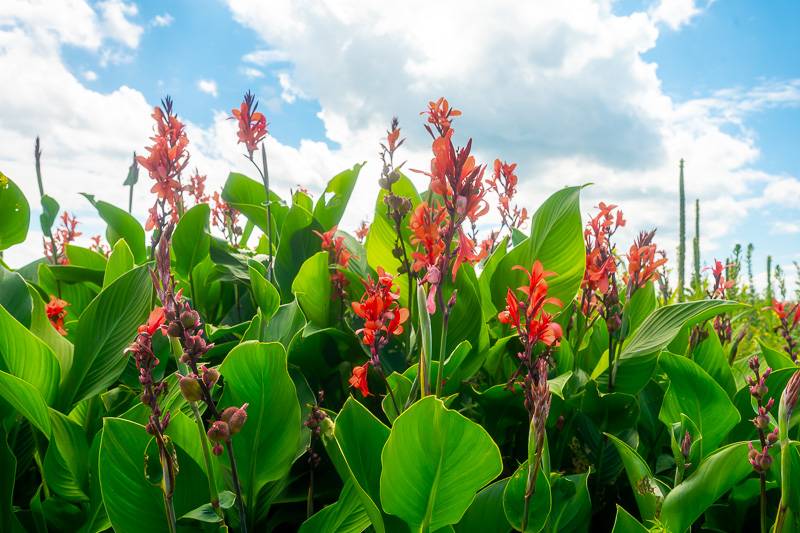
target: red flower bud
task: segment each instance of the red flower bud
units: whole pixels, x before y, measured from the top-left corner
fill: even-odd
[[[231,407],[226,408],[221,415],[221,419],[229,425],[230,434],[234,435],[240,431],[247,419],[247,415],[246,410],[249,404],[245,403],[241,408]]]
[[[204,383],[208,389],[211,389],[218,380],[220,376],[220,374],[218,370],[214,368],[209,368],[205,366],[201,366],[202,374],[202,378]]]
[[[219,420],[212,423],[211,427],[207,431],[208,438],[213,442],[217,442],[218,443],[227,440],[230,436],[230,427],[225,421]]]

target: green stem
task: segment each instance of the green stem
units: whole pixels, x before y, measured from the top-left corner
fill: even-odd
[[[441,395],[442,389],[443,371],[443,367],[446,356],[446,346],[449,318],[449,310],[442,306],[443,318],[442,332],[440,341],[439,356],[438,360],[435,393],[437,397]]]
[[[761,472],[759,477],[760,479],[760,521],[761,533],[767,533],[767,529],[766,496],[766,480],[765,473]]]
[[[262,176],[266,194],[267,227],[267,234],[270,262],[268,274],[269,274],[269,281],[273,283],[273,270],[274,260],[272,244],[271,204],[271,199],[268,168],[265,145],[262,141],[261,151],[262,153],[262,161],[263,171]]]
[[[208,445],[208,440],[203,422],[196,402],[189,402],[193,412],[202,446],[204,460],[207,472],[207,476],[211,501],[210,502],[217,515],[221,518],[224,518],[219,505],[219,495],[214,467]]]

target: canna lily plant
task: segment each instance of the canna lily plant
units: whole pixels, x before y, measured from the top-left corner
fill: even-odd
[[[693,291],[672,290],[670,253],[658,247],[655,229],[627,234],[633,224],[616,204],[602,202],[586,217],[581,208],[582,185],[558,190],[538,206],[528,203],[524,167],[498,156],[481,163],[470,139],[459,141],[455,132],[463,113],[443,97],[430,102],[420,115],[433,153],[429,162],[402,160],[407,142],[395,117],[381,140],[376,170],[360,164],[344,170],[313,195],[301,187],[284,197],[271,187],[267,163],[268,121],[251,92],[230,113],[247,163],[231,172],[221,190],[210,190],[203,168],[190,168],[191,139],[169,96],[152,112],[154,134],[125,172],[128,198],[144,169],[153,203],[143,212],[84,195],[108,228],[104,236],[83,236],[77,217],[59,208],[38,139],[33,153],[41,208],[42,259],[27,265],[0,265],[0,531],[526,531],[795,531],[800,528],[798,370],[799,304],[773,288],[762,294],[752,285],[751,247],[701,268],[698,248]],[[30,225],[30,204],[13,178],[0,174],[0,252],[25,241]],[[348,229],[344,212],[352,198],[357,180],[374,179],[379,188],[371,220]]]

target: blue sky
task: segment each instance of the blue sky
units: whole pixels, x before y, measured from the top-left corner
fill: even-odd
[[[444,95],[465,112],[456,132],[474,136],[477,156],[490,163],[495,156],[519,162],[521,202],[530,209],[563,184],[594,182],[584,201],[584,212],[601,199],[621,204],[631,222],[626,239],[639,229],[658,226],[660,243],[670,252],[676,243],[677,160],[686,157],[688,198],[700,197],[703,211],[703,263],[726,255],[735,242],[755,242],[758,265],[769,252],[788,270],[800,256],[800,64],[799,3],[795,1],[689,0],[608,1],[594,0],[530,5],[509,0],[472,5],[457,0],[389,2],[274,0],[266,4],[255,0],[79,0],[30,5],[27,0],[9,0],[0,5],[0,69],[20,72],[0,89],[0,160],[10,175],[31,177],[30,138],[41,134],[45,148],[47,176],[59,176],[56,187],[62,206],[80,214],[86,234],[100,233],[101,223],[77,193],[88,189],[121,204],[126,198],[118,184],[133,149],[142,151],[151,128],[148,109],[169,93],[180,116],[189,121],[193,164],[209,175],[210,187],[221,186],[229,169],[245,170],[227,115],[247,88],[256,92],[270,123],[270,150],[277,187],[285,191],[300,184],[318,192],[329,176],[362,160],[369,161],[344,222],[352,226],[370,215],[375,186],[377,142],[394,113],[409,137],[404,149],[412,167],[425,166],[429,150],[418,114],[428,100]],[[38,254],[38,236],[33,232],[27,244],[10,253],[21,261]],[[150,201],[143,186],[134,199],[137,211],[144,212]],[[26,193],[36,195],[30,179],[21,180]]]

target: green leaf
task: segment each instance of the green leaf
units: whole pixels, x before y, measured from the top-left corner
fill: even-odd
[[[479,290],[482,308],[485,322],[489,322],[492,318],[496,317],[498,312],[492,301],[491,292],[491,279],[497,267],[500,263],[507,253],[508,241],[509,239],[507,235],[499,242],[491,255],[482,266],[479,278]]]
[[[402,265],[401,260],[394,256],[393,251],[395,246],[396,234],[394,223],[387,217],[387,207],[384,202],[387,191],[381,189],[376,199],[373,218],[365,244],[367,261],[370,267],[376,270],[379,265],[393,275],[398,274],[398,268]],[[402,221],[401,226],[402,237],[409,255],[413,249],[410,245],[410,239],[411,231],[408,227],[408,222],[411,215],[420,202],[420,198],[412,182],[406,176],[401,175],[400,179],[392,185],[392,190],[395,195],[407,198],[412,203],[412,209]],[[401,305],[409,308],[408,295],[408,276],[404,274],[395,277],[399,292]]]
[[[127,364],[127,356],[123,351],[134,339],[138,328],[146,319],[151,309],[151,282],[147,266],[140,266],[126,273],[100,292],[82,314],[78,323],[72,366],[63,384],[60,405],[65,409],[78,402],[102,391],[117,380]]]
[[[122,237],[128,244],[137,264],[143,263],[147,258],[145,243],[145,231],[139,223],[132,215],[121,209],[107,202],[95,200],[93,195],[82,193],[85,198],[94,206],[103,220],[107,223],[106,240],[110,243],[115,243]]]
[[[57,217],[60,208],[58,202],[53,198],[46,194],[41,196],[40,200],[42,208],[42,212],[40,215],[40,223],[43,235],[48,235],[52,232],[52,227]]]
[[[345,402],[335,421],[334,436],[342,456],[346,471],[342,477],[344,481],[351,482],[364,510],[377,531],[385,531],[384,520],[379,506],[380,498],[381,453],[391,431],[360,403],[350,396]]]
[[[295,295],[298,303],[308,321],[318,327],[323,328],[329,324],[329,319],[331,296],[331,290],[330,275],[328,267],[328,252],[324,251],[314,255],[304,262],[292,284],[292,291]]]
[[[322,229],[315,220],[307,204],[311,202],[310,198],[302,192],[296,192],[293,198],[293,204],[286,217],[280,233],[280,239],[275,258],[275,277],[282,297],[282,301],[286,302],[290,299],[292,283],[305,261],[320,251],[321,240],[314,232]]]
[[[632,334],[641,324],[656,308],[656,296],[652,281],[648,283],[644,286],[635,291],[630,301],[626,303],[623,316],[623,328],[626,335]]]
[[[612,533],[648,533],[649,530],[645,527],[622,507],[618,503],[616,507],[617,511]]]
[[[107,287],[115,280],[133,268],[135,264],[133,255],[128,245],[124,239],[119,239],[114,246],[106,265],[103,281],[103,287]]]
[[[619,361],[615,391],[636,394],[646,385],[655,369],[658,353],[683,331],[690,326],[701,322],[722,313],[729,312],[742,307],[740,303],[721,300],[699,300],[701,301],[683,302],[658,308],[648,316],[626,341],[618,357]],[[596,380],[607,388],[608,372],[606,369]]]
[[[79,266],[69,264],[67,265],[51,265],[48,267],[56,281],[72,284],[90,283],[98,287],[102,285],[104,274],[104,270],[100,270]],[[91,289],[96,290],[93,286]],[[63,293],[62,297],[66,297]]]
[[[256,304],[260,309],[263,317],[267,320],[271,319],[276,313],[280,306],[280,295],[275,287],[266,278],[258,266],[264,266],[253,260],[249,260],[248,266],[251,288]]]
[[[548,279],[548,295],[557,298],[566,306],[575,297],[582,281],[585,265],[585,249],[580,209],[580,187],[567,187],[553,194],[537,210],[531,220],[531,236],[506,254],[497,267],[491,281],[491,291],[493,303],[497,309],[504,309],[507,289],[527,284],[527,274],[518,270],[512,270],[517,264],[529,270],[536,259],[540,260],[545,270],[558,274]]]
[[[0,219],[2,223],[0,227],[0,251],[4,250],[15,244],[22,243],[26,238],[30,222],[30,207],[21,189],[9,178],[0,171]]]
[[[330,180],[325,190],[319,198],[314,208],[314,217],[326,231],[338,225],[343,215],[364,163],[355,165],[352,169],[346,170],[338,174]]]
[[[230,173],[223,188],[222,197],[230,206],[239,211],[265,233],[267,233],[267,216],[265,204],[266,194],[263,184],[239,173]],[[279,228],[283,225],[288,209],[281,199],[274,191],[270,191],[271,204],[270,209],[273,222],[273,239],[277,240]]]
[[[51,432],[51,426],[47,406],[39,391],[27,382],[13,375],[0,371],[0,396],[48,438]]]
[[[403,410],[403,406],[409,395],[413,385],[411,380],[402,374],[393,371],[386,379],[388,385],[391,389],[401,411]],[[396,411],[391,395],[387,394],[383,398],[381,402],[382,409],[391,423],[401,414]]]
[[[560,475],[551,475],[551,480],[555,477],[555,481],[551,481],[552,507],[549,518],[548,528],[553,531],[581,531],[591,522],[592,506],[588,486],[588,479],[590,472],[566,476]]]
[[[4,427],[0,426],[0,530],[5,531],[24,531],[14,515],[13,508],[13,499],[17,462],[15,456],[7,442],[7,433]]]
[[[629,484],[633,491],[640,514],[646,520],[651,520],[655,518],[660,508],[660,503],[663,499],[667,491],[662,489],[662,485],[652,473],[649,467],[639,454],[625,442],[610,434],[606,433],[607,438],[613,443],[622,460]]]
[[[785,368],[795,368],[796,364],[792,360],[785,352],[775,350],[769,347],[759,338],[758,342],[763,358],[766,361],[767,365],[775,371]]]
[[[71,244],[67,244],[66,249],[66,254],[70,265],[78,266],[101,271],[105,270],[107,261],[106,257],[102,254],[84,247]]]
[[[344,486],[337,501],[325,507],[305,521],[299,529],[300,533],[360,533],[370,526],[370,520],[361,504],[352,482],[348,481]]]
[[[418,401],[396,419],[381,456],[382,469],[380,483],[381,502],[385,511],[400,517],[415,529],[434,530],[459,521],[471,503],[477,491],[502,472],[502,462],[499,449],[482,427],[455,411],[446,408],[440,399],[430,396]]]
[[[172,239],[172,247],[174,254],[174,269],[187,280],[193,268],[209,255],[210,242],[209,225],[210,208],[208,204],[200,203],[185,212],[175,228]]]
[[[5,308],[0,307],[0,369],[30,384],[36,389],[47,404],[51,404],[56,395],[61,377],[61,370],[58,361],[50,348],[9,314]]]
[[[752,467],[748,460],[748,447],[746,442],[738,442],[723,447],[706,457],[699,466],[696,471],[671,491],[664,500],[660,517],[661,521],[668,531],[685,531],[719,498],[743,479],[752,473]]]
[[[736,392],[736,386],[732,371],[729,365],[719,338],[713,328],[713,325],[709,323],[705,325],[708,333],[708,337],[697,345],[694,350],[692,356],[693,360],[711,376],[725,391],[732,399]]]
[[[467,533],[506,532],[510,531],[511,527],[506,518],[503,506],[503,493],[510,478],[505,478],[490,484],[479,492],[459,523],[454,528],[457,533]]]
[[[279,343],[261,343],[249,341],[234,347],[218,369],[226,381],[219,408],[249,404],[247,422],[233,440],[245,501],[251,510],[256,506],[255,497],[267,483],[280,479],[287,474],[294,460],[299,441],[302,437],[300,407],[297,399],[295,386],[288,372],[285,349]]]
[[[534,533],[542,530],[547,522],[552,508],[552,501],[551,488],[546,474],[543,468],[539,470],[535,485],[535,491],[529,502],[527,526],[523,530],[522,523],[524,512],[524,497],[527,485],[528,471],[528,463],[526,460],[509,479],[503,494],[503,505],[507,519],[517,531],[523,531],[527,533]]]
[[[30,327],[33,303],[26,282],[19,273],[10,271],[0,265],[0,306],[4,307],[16,320],[26,327]]]
[[[31,287],[29,292],[33,305],[31,318],[30,331],[51,348],[60,365],[60,374],[63,381],[72,365],[73,352],[74,348],[70,341],[56,331],[46,314],[44,301],[39,293]]]
[[[60,412],[50,409],[49,412],[52,430],[52,434],[44,461],[45,473],[48,485],[52,490],[67,500],[76,501],[89,501],[89,462],[89,448],[86,438],[86,432],[79,424]]]
[[[687,358],[664,352],[659,359],[659,364],[669,377],[670,383],[663,401],[659,417],[669,428],[675,423],[681,423],[681,414],[685,414],[696,424],[702,435],[703,441],[704,455],[713,450],[722,442],[729,432],[740,420],[740,414],[726,393],[699,365]]]

